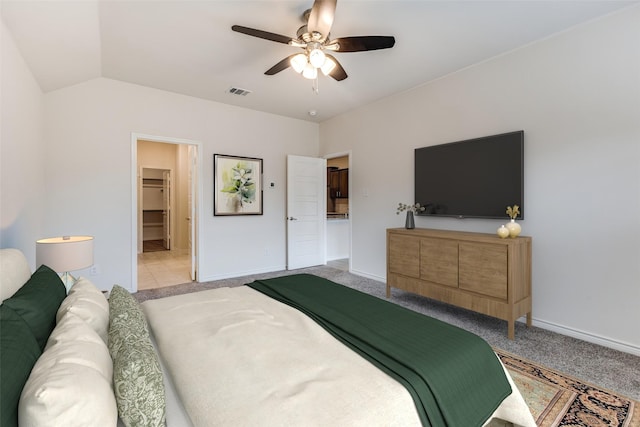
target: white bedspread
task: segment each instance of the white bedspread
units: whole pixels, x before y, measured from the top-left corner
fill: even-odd
[[[333,425],[356,426],[419,426],[420,422],[411,396],[402,385],[338,341],[305,315],[248,287],[237,287],[212,290],[147,301],[142,305],[158,345],[161,356],[187,412],[195,426],[322,426]],[[511,383],[514,391],[496,411],[496,415],[517,425],[536,426],[527,407],[515,386]]]

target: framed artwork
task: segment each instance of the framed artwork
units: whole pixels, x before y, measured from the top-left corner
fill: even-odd
[[[263,166],[263,160],[259,158],[242,157],[218,154],[214,154],[214,216],[243,215],[263,215],[263,188],[262,184]]]

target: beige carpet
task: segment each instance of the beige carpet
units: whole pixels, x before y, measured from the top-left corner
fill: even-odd
[[[582,426],[588,427],[605,426],[636,427],[640,426],[640,403],[615,393],[570,377],[543,366],[509,353],[496,349],[497,353],[507,368],[535,418],[538,426],[544,427],[569,426],[573,427]]]

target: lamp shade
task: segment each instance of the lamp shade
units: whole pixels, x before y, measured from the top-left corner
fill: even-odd
[[[307,78],[308,79],[315,79],[317,76],[317,69],[313,67],[309,62],[305,67],[302,72],[303,77]]]
[[[309,53],[309,61],[313,67],[318,68],[323,67],[321,66],[325,63],[326,57],[323,51],[317,48],[312,50]]]
[[[297,73],[301,73],[306,65],[308,61],[306,55],[302,54],[298,54],[291,58],[290,63],[292,67]]]
[[[93,263],[93,236],[65,236],[63,237],[58,237],[42,239],[36,242],[36,262],[37,266],[46,265],[58,273],[74,271],[90,267]]]

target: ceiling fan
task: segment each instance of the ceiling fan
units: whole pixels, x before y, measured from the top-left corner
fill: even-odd
[[[348,77],[346,72],[335,57],[326,52],[357,52],[390,48],[394,46],[396,39],[392,36],[359,36],[330,39],[330,32],[334,18],[337,0],[315,0],[312,8],[304,12],[303,20],[307,23],[299,28],[295,38],[233,24],[232,30],[244,34],[301,48],[304,52],[291,55],[285,58],[266,71],[265,75],[273,75],[291,66],[297,72],[309,79],[316,79],[319,70],[338,81],[344,80]]]

